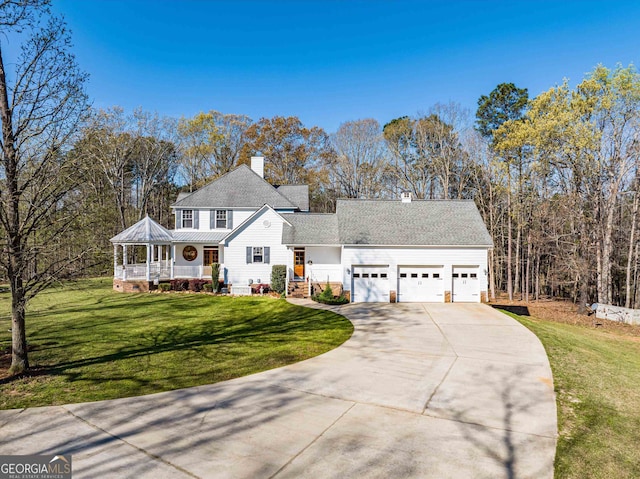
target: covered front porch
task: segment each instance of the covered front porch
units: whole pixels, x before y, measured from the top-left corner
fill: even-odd
[[[114,280],[137,282],[157,282],[175,279],[211,279],[211,266],[202,264],[188,265],[176,264],[176,246],[171,232],[147,216],[145,218],[111,239],[113,245],[114,271]]]

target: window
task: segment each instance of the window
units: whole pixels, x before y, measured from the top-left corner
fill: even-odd
[[[227,211],[225,210],[216,210],[215,215],[216,222],[215,223],[215,228],[226,229],[227,227]]]
[[[411,278],[417,278],[418,276],[418,274],[416,273],[411,273]]]
[[[462,273],[461,276],[463,278],[467,278],[468,276],[468,274],[466,273]]]
[[[264,250],[263,247],[253,247],[253,263],[263,263],[264,254]]]
[[[371,276],[371,278],[378,278],[378,273],[372,273]]]
[[[380,278],[385,279],[387,279],[387,273],[381,273],[380,276]]]
[[[354,273],[353,276],[353,278],[360,278],[360,274],[358,273]]]
[[[439,279],[440,278],[440,274],[438,273],[433,273],[432,277],[435,279]]]
[[[459,276],[459,274],[457,273],[453,273],[453,278],[458,278]]]
[[[477,274],[475,273],[471,273],[470,276],[470,278],[475,279],[477,279]]]
[[[400,273],[400,277],[402,278],[406,278],[407,276],[407,274],[405,273]]]
[[[212,246],[204,246],[203,253],[203,261],[205,266],[209,266],[213,263],[219,263],[219,252],[218,247]]]
[[[427,273],[422,273],[422,278],[428,278],[429,276],[429,274]]]
[[[182,227],[185,228],[192,228],[193,226],[193,210],[183,210],[182,213]]]
[[[362,276],[364,278],[369,278],[369,273],[363,273]]]

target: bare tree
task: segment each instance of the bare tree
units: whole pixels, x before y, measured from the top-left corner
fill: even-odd
[[[145,112],[141,109],[137,109],[133,115],[135,126],[134,134],[135,142],[135,150],[132,156],[132,163],[136,189],[138,220],[142,219],[148,211],[148,202],[153,192],[163,184],[173,178],[177,164],[177,153],[174,141],[175,137],[175,121],[169,118],[161,118],[156,114]]]
[[[330,175],[333,176],[339,188],[340,196],[351,198],[372,198],[379,197],[383,188],[382,178],[386,161],[386,150],[379,123],[373,119],[362,119],[364,120],[351,121],[341,124],[337,131],[332,137],[332,143],[336,154],[332,159],[330,166]]]
[[[66,159],[65,150],[86,108],[86,97],[83,87],[87,76],[78,69],[74,56],[69,53],[70,38],[64,22],[49,13],[47,1],[25,0],[0,2],[0,26],[4,32],[11,34],[12,42],[20,41],[20,52],[10,56],[17,58],[13,72],[6,69],[4,37],[0,37],[0,116],[2,124],[2,164],[0,174],[0,224],[4,238],[0,263],[10,281],[12,300],[12,361],[10,371],[15,374],[29,369],[25,324],[25,310],[27,302],[52,282],[70,258],[51,257],[44,253],[46,248],[54,245],[73,223],[73,202],[69,197],[78,181],[77,168]]]

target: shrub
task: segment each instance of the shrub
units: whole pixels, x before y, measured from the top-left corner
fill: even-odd
[[[189,281],[184,279],[175,279],[170,281],[170,289],[174,291],[185,291],[189,289]]]
[[[271,286],[272,290],[276,292],[281,294],[285,291],[286,283],[286,265],[273,265],[272,269],[271,278]]]
[[[319,294],[313,295],[311,300],[325,304],[334,305],[339,305],[348,303],[350,301],[342,295],[336,297],[333,293],[332,289],[328,281],[327,284],[323,291]]]
[[[211,266],[212,284],[212,288],[215,289],[215,292],[219,292],[220,288],[219,278],[220,276],[220,263],[212,263]]]
[[[171,284],[167,283],[161,283],[158,285],[158,289],[161,291],[165,291],[164,292],[172,290],[171,289]]]
[[[209,280],[197,279],[190,279],[188,282],[188,288],[189,290],[194,292],[198,292],[202,291],[204,283],[205,284],[209,284]]]
[[[320,293],[319,297],[326,300],[333,299],[334,295],[331,287],[329,282],[327,282],[325,289]]]
[[[214,288],[213,289],[213,284],[211,284],[207,283],[203,285],[203,290],[206,292],[212,292]]]

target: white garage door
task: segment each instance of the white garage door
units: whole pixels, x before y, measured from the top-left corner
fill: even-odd
[[[444,291],[443,266],[400,266],[398,274],[398,302],[444,302]]]
[[[390,290],[388,272],[388,266],[352,266],[353,281],[352,296],[352,302],[389,302],[389,294]]]
[[[454,266],[453,269],[453,282],[452,286],[453,290],[453,302],[480,302],[480,290],[479,267],[473,266],[458,267]]]

